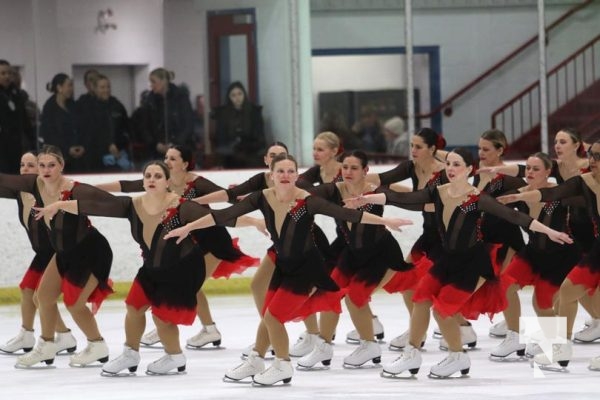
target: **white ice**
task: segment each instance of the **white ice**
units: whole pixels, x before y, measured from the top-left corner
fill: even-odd
[[[489,320],[483,317],[472,323],[479,336],[476,349],[469,352],[472,364],[468,378],[436,380],[427,377],[430,366],[444,359],[445,353],[438,349],[438,341],[431,338],[432,322],[423,354],[423,366],[415,379],[393,380],[379,377],[382,367],[352,370],[342,368],[342,358],[356,347],[344,342],[345,335],[352,327],[347,312],[341,317],[334,349],[335,353],[329,370],[313,371],[295,371],[290,386],[268,388],[254,387],[248,384],[224,383],[222,378],[225,371],[239,363],[241,350],[253,342],[258,318],[251,296],[217,296],[209,299],[215,320],[223,338],[223,348],[214,350],[184,350],[187,360],[187,374],[178,376],[147,376],[144,372],[148,363],[160,357],[163,351],[159,349],[141,349],[142,360],[136,376],[114,378],[100,377],[100,368],[70,368],[67,355],[55,358],[55,368],[31,370],[14,369],[15,355],[0,355],[0,399],[146,399],[301,399],[366,399],[487,399],[527,398],[532,399],[597,399],[600,388],[600,372],[589,371],[587,367],[589,358],[600,354],[600,345],[574,345],[574,356],[566,372],[535,372],[527,361],[493,362],[488,359],[490,349],[501,341],[488,336]],[[387,342],[405,330],[408,323],[407,314],[400,296],[378,293],[373,297],[372,308],[385,326],[382,363],[393,361],[399,353],[387,350]],[[124,337],[123,327],[124,305],[122,301],[109,301],[104,304],[97,316],[100,329],[110,348],[111,358],[120,354]],[[20,323],[19,306],[2,306],[0,310],[0,342],[4,342],[18,331]],[[295,341],[303,328],[302,323],[288,323],[289,341]],[[526,291],[522,294],[524,315],[533,316],[530,291]],[[197,321],[192,327],[181,327],[181,344],[200,329]],[[79,348],[85,347],[85,340],[63,308],[63,313],[79,342]],[[576,327],[580,327],[587,316],[582,310],[578,316]]]

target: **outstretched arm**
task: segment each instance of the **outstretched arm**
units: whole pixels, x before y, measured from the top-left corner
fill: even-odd
[[[486,173],[494,175],[498,174],[509,175],[507,176],[518,177],[520,174],[520,166],[517,164],[509,164],[511,165],[506,165],[490,167],[480,167],[477,171],[477,173],[482,174]]]
[[[203,205],[219,202],[227,202],[228,200],[228,196],[226,190],[222,189],[224,190],[219,190],[194,199],[192,200],[195,202],[199,204],[205,204]]]
[[[573,244],[573,239],[566,233],[557,231],[547,226],[536,220],[533,220],[529,228],[533,231],[543,233],[547,235],[551,240],[560,244]]]
[[[50,220],[59,212],[57,211],[62,211],[77,215],[78,213],[78,200],[67,200],[65,201],[58,201],[50,204],[44,207],[32,207],[35,212],[35,219],[39,220],[46,217]]]
[[[514,203],[519,201],[530,202],[541,202],[541,194],[539,190],[533,190],[519,193],[508,194],[497,197],[496,200],[503,204],[507,204]]]
[[[109,192],[121,192],[121,185],[120,181],[114,181],[112,182],[102,183],[94,185],[96,188]]]

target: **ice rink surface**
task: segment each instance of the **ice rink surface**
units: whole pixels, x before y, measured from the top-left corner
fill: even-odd
[[[445,353],[438,349],[438,340],[431,338],[434,322],[430,327],[423,354],[423,364],[416,378],[399,380],[380,378],[381,366],[351,370],[342,368],[342,359],[356,347],[344,342],[346,333],[352,329],[350,318],[346,312],[341,317],[334,348],[334,358],[329,369],[316,371],[295,371],[290,385],[270,388],[254,387],[248,384],[222,382],[224,371],[239,364],[241,350],[253,342],[258,317],[251,296],[225,296],[209,298],[216,323],[223,337],[221,349],[184,350],[187,360],[187,374],[174,376],[146,376],[146,364],[162,356],[162,349],[141,349],[142,360],[135,377],[100,377],[100,367],[74,368],[68,366],[68,356],[56,356],[54,368],[30,370],[14,369],[15,355],[0,355],[0,399],[103,399],[265,399],[439,399],[482,400],[519,398],[524,399],[598,399],[600,388],[600,372],[589,371],[587,367],[589,358],[600,354],[600,344],[574,344],[574,357],[564,373],[534,370],[528,361],[491,362],[488,358],[490,350],[501,341],[488,336],[489,320],[483,317],[472,323],[478,335],[477,347],[469,353],[472,365],[469,376],[465,378],[435,380],[427,377],[430,366],[444,359]],[[385,337],[382,343],[382,363],[394,361],[399,353],[388,350],[388,341],[408,328],[407,314],[401,296],[378,293],[373,297],[372,307],[385,327]],[[121,353],[124,338],[123,321],[125,308],[123,301],[107,301],[97,315],[99,327],[110,348],[112,358]],[[0,342],[4,342],[16,334],[20,325],[19,306],[2,306],[0,310]],[[64,316],[79,342],[79,350],[85,346],[85,339],[62,307]],[[295,341],[304,328],[302,323],[288,323],[289,341]],[[528,316],[533,315],[530,291],[522,293],[523,313]],[[181,327],[181,344],[200,329],[198,320],[192,327]],[[587,315],[581,310],[576,323],[576,331],[582,326]]]

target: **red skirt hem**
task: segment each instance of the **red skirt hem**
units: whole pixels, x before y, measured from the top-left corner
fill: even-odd
[[[104,300],[111,294],[115,292],[112,289],[113,284],[112,280],[109,279],[104,288],[99,285],[95,288],[85,302],[91,303],[92,314],[96,314]],[[83,288],[75,285],[63,277],[61,285],[61,290],[63,294],[63,301],[66,306],[71,306],[75,304],[80,297],[83,290]]]
[[[592,269],[587,266],[583,265],[576,265],[571,271],[567,276],[567,277],[573,284],[578,285],[583,285],[586,289],[589,295],[591,296],[594,294],[600,283],[600,271],[592,271]]]
[[[146,295],[142,287],[136,279],[134,281],[125,300],[126,304],[139,310],[143,307],[150,306],[152,314],[154,315],[164,322],[180,325],[192,325],[196,317],[196,310],[179,307],[174,307],[163,305],[154,305]]]
[[[330,312],[341,313],[341,300],[345,294],[343,290],[335,292],[318,290],[311,296],[292,293],[284,289],[280,288],[276,290],[269,290],[265,298],[265,303],[261,315],[263,316],[267,311],[282,324],[291,321],[301,322],[309,316],[318,312]]]
[[[41,278],[43,274],[43,271],[37,271],[31,268],[29,268],[26,272],[21,281],[19,285],[21,290],[26,289],[36,290],[38,288]]]

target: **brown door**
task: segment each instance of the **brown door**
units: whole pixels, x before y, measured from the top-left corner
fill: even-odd
[[[226,88],[234,81],[240,81],[246,88],[250,101],[258,104],[257,77],[256,30],[254,9],[244,9],[242,10],[235,10],[213,11],[208,13],[208,32],[210,103],[211,109],[225,102]]]

